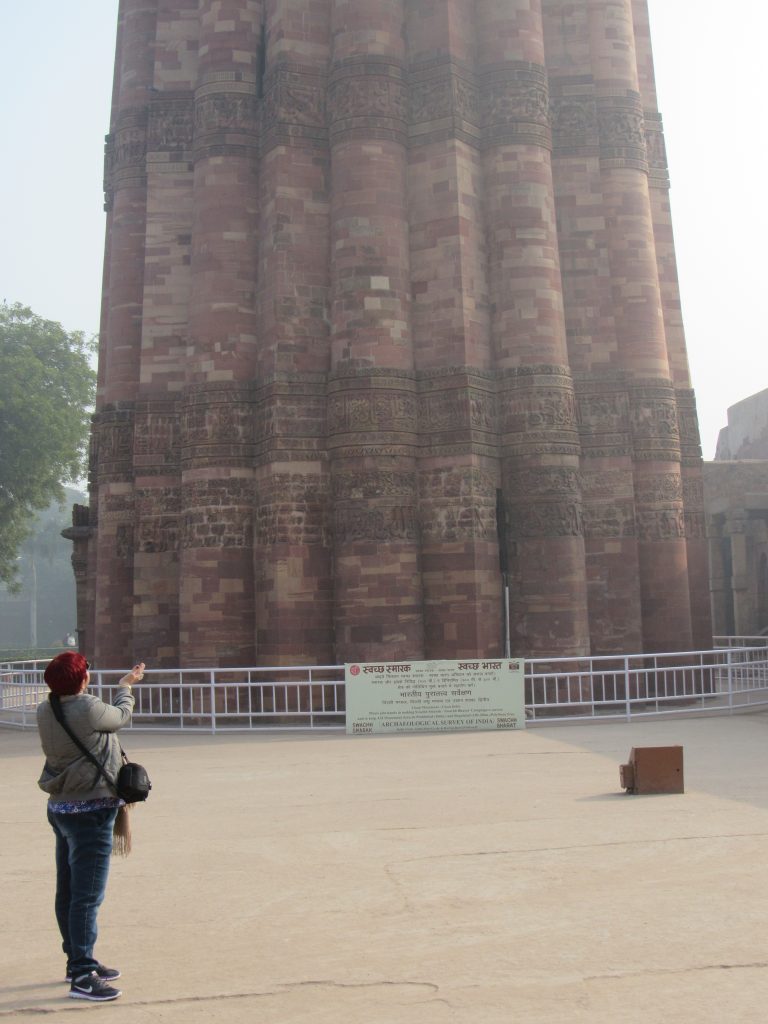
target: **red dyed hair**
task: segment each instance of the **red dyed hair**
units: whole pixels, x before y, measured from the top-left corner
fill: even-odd
[[[46,667],[44,673],[45,681],[53,693],[61,696],[75,694],[79,692],[88,670],[88,663],[81,653],[66,651],[53,658]]]

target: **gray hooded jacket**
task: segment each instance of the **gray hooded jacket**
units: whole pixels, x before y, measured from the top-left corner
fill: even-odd
[[[49,701],[45,700],[37,707],[37,721],[41,744],[47,759],[37,785],[49,795],[49,800],[88,800],[117,795],[92,763],[77,747],[56,719]],[[81,742],[103,766],[110,779],[116,778],[122,762],[119,742],[115,733],[130,722],[135,700],[129,688],[120,687],[111,706],[88,692],[61,697],[61,705],[65,721]]]

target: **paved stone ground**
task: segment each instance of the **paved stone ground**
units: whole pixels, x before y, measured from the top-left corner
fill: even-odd
[[[0,806],[3,891],[0,906],[0,1019],[87,1012],[120,1024],[235,1022],[262,1024],[583,1024],[681,1021],[689,1024],[765,1022],[768,1000],[768,784],[766,778],[767,713],[726,718],[570,726],[522,732],[351,739],[341,735],[125,735],[130,755],[149,766],[156,787],[148,804],[134,813],[134,852],[127,861],[115,860],[101,923],[98,957],[123,969],[123,999],[101,1007],[68,1000],[53,913],[53,841],[35,782],[42,761],[35,734],[0,730]],[[628,796],[619,789],[618,768],[632,746],[683,743],[687,792],[683,795]]]

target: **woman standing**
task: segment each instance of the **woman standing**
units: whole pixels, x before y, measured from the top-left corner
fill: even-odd
[[[67,976],[71,997],[93,1001],[108,1001],[118,998],[122,992],[109,983],[120,977],[120,970],[106,967],[94,959],[98,909],[104,899],[112,849],[112,832],[120,801],[114,790],[84,755],[56,719],[49,701],[43,701],[37,708],[38,729],[46,762],[38,784],[48,795],[48,819],[56,836],[56,885],[55,912],[67,960]],[[45,668],[44,677],[52,695],[57,696],[67,725],[99,762],[110,778],[116,778],[122,759],[116,732],[131,721],[134,698],[130,688],[143,677],[144,663],[138,664],[121,679],[112,705],[86,692],[90,680],[89,664],[80,653],[66,652],[57,655]]]

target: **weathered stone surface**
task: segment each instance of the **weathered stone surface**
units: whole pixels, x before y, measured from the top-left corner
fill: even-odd
[[[103,666],[133,661],[191,665],[499,655],[507,636],[516,655],[571,655],[706,645],[709,627],[700,444],[686,356],[670,218],[665,142],[656,102],[646,0],[447,0],[443,2],[300,0],[139,0],[121,5],[115,93],[104,161],[108,213],[98,402],[92,430],[90,516],[75,541],[81,629]],[[509,587],[510,621],[503,624],[503,586]]]

